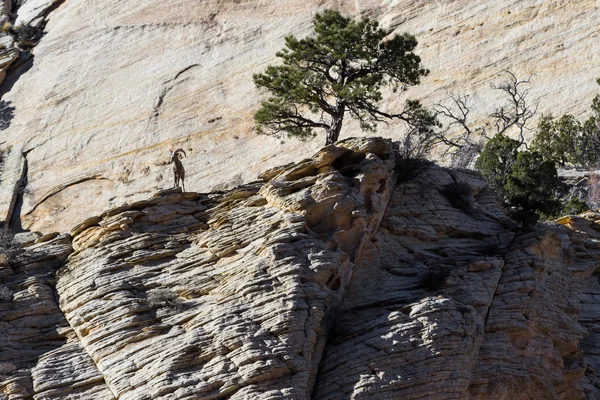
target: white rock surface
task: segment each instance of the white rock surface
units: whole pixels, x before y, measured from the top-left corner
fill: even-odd
[[[0,264],[0,400],[27,399],[50,399],[73,400],[78,399],[110,400],[115,399],[107,387],[103,377],[69,325],[55,299],[54,271],[62,265],[72,249],[68,235],[63,235],[43,244],[30,247],[11,256],[10,264]]]
[[[67,0],[48,16],[47,33],[34,50],[34,63],[18,80],[8,79],[2,99],[15,107],[15,114],[0,150],[9,151],[9,157],[21,157],[18,148],[28,152],[28,180],[20,211],[23,227],[43,231],[66,231],[73,225],[109,207],[141,199],[171,184],[170,166],[165,165],[170,149],[184,147],[189,157],[184,162],[188,172],[187,187],[197,192],[228,188],[249,180],[269,167],[308,156],[323,143],[322,137],[306,143],[290,141],[281,146],[276,139],[254,135],[252,117],[262,95],[253,87],[251,75],[275,60],[274,53],[282,47],[284,34],[304,35],[310,31],[313,13],[329,6],[353,15],[367,15],[379,19],[383,25],[414,33],[420,42],[418,50],[432,74],[407,95],[422,98],[428,106],[445,98],[448,92],[471,95],[474,120],[479,120],[498,103],[497,94],[489,87],[506,68],[523,77],[535,73],[530,95],[532,103],[539,102],[539,112],[584,114],[597,89],[594,80],[600,73],[597,23],[600,9],[596,1],[491,0],[473,1],[344,0],[340,1],[191,1]],[[3,186],[13,187],[17,173],[4,169],[0,205],[11,204],[12,193]],[[30,0],[22,7],[19,18],[33,18],[38,7],[52,0]],[[379,129],[385,136],[398,137],[403,129],[399,126]],[[342,134],[347,137],[359,134],[356,124],[349,124]],[[404,97],[387,97],[390,109],[401,105]]]
[[[52,7],[59,4],[62,0],[27,0],[20,8],[19,6],[17,17],[15,21],[15,25],[28,25],[39,26],[43,21],[46,14],[51,11]]]

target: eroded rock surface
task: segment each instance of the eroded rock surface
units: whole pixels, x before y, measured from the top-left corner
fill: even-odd
[[[417,179],[397,185],[378,232],[368,246],[345,296],[333,336],[328,344],[321,367],[315,399],[369,398],[420,398],[445,399],[462,397],[471,380],[471,371],[482,343],[487,317],[505,262],[500,255],[509,245],[515,234],[505,229],[510,222],[503,214],[495,197],[477,175],[465,172],[453,172],[432,166]],[[456,208],[439,190],[456,182],[466,184],[472,188],[472,193],[462,209]]]
[[[229,191],[204,194],[169,190],[85,220],[66,235],[49,234],[37,238],[22,250],[0,260],[0,325],[0,399],[293,399],[600,399],[598,348],[600,240],[599,215],[572,216],[524,233],[504,213],[497,198],[477,173],[426,165],[420,174],[411,174],[397,158],[392,142],[381,139],[350,139],[322,149],[311,158],[267,171],[257,180]]]
[[[327,323],[332,318],[331,311],[339,302],[353,272],[353,261],[360,253],[382,215],[393,186],[394,158],[390,141],[346,141],[324,150],[311,159],[281,170],[269,171],[272,179],[242,186],[223,194],[170,193],[109,212],[78,227],[72,233],[75,252],[58,275],[57,289],[62,309],[85,349],[96,362],[115,397],[125,399],[176,398],[229,398],[243,399],[307,398],[313,386],[318,363],[325,344]]]
[[[90,399],[106,400],[114,398],[92,359],[82,346],[57,303],[55,295],[54,282],[55,270],[62,266],[65,260],[72,250],[70,236],[64,235],[50,241],[29,247],[22,251],[13,250],[10,257],[0,257],[0,399]]]
[[[520,232],[503,214],[493,194],[472,173],[432,169],[415,180],[398,186],[377,232],[358,265],[342,306],[333,336],[327,345],[318,380],[315,399],[371,398],[486,399],[570,399],[597,398],[597,337],[595,296],[598,277],[589,277],[598,269],[598,243],[588,236],[558,227],[544,226],[530,233]],[[453,182],[469,182],[473,196],[465,202],[454,204],[443,189]]]

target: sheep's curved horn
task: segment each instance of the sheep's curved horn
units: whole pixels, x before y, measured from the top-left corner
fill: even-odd
[[[181,148],[178,148],[180,149],[176,149],[173,153],[172,152],[173,156],[181,152],[186,158],[187,156],[187,155],[185,151]]]

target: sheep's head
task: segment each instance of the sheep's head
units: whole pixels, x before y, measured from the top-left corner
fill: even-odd
[[[182,159],[180,155],[183,154],[184,157],[187,157],[187,155],[183,149],[180,148],[176,150],[171,152],[171,156],[169,162],[172,163],[174,162],[176,158]]]

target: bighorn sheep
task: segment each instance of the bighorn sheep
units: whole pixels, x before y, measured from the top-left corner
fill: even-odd
[[[185,186],[184,182],[185,176],[185,171],[179,155],[181,153],[186,157],[188,156],[182,148],[176,150],[171,153],[170,162],[174,164],[173,170],[174,174],[174,187],[178,187],[180,182],[181,182],[182,189],[185,193]]]

